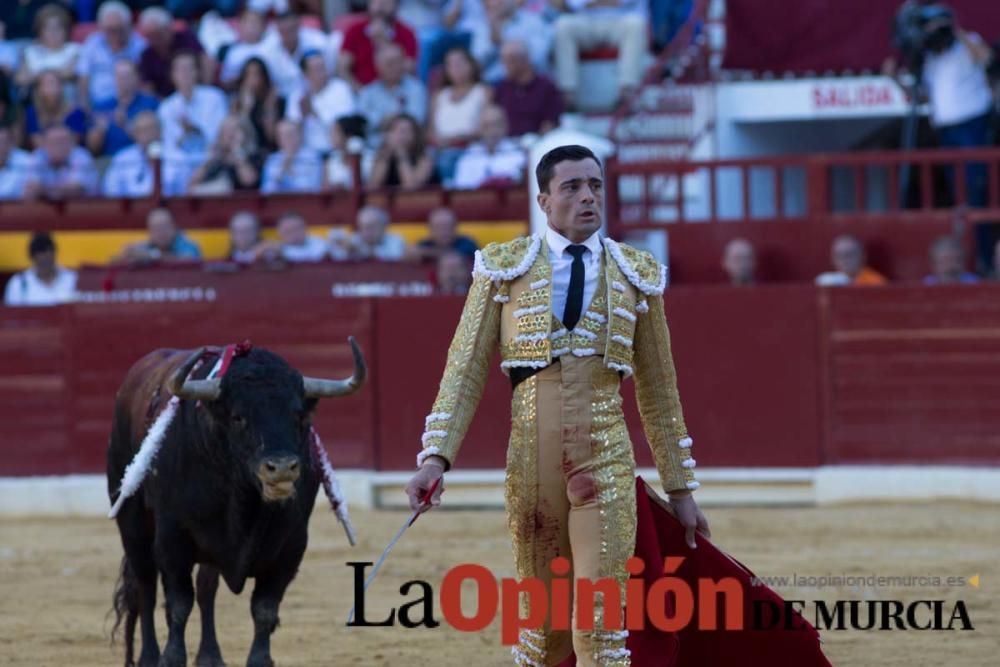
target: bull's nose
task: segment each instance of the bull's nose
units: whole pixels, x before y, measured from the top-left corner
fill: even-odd
[[[269,457],[263,460],[260,465],[258,470],[258,474],[262,482],[270,484],[285,482],[293,482],[298,479],[300,472],[299,457],[291,456],[285,457]]]

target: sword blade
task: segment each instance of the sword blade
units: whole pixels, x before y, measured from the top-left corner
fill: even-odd
[[[364,583],[362,593],[365,593],[377,574],[390,552],[408,528],[414,523],[425,507],[429,505],[434,492],[442,479],[440,477],[428,490],[423,499],[420,507],[411,514],[392,539],[387,545],[374,565],[372,570]],[[356,604],[351,609],[348,621],[349,624],[353,622],[355,614]]]

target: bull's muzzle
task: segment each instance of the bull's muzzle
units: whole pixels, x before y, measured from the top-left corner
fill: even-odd
[[[287,456],[285,457],[269,457],[261,461],[257,473],[262,485],[262,494],[265,501],[283,501],[295,495],[295,483],[301,474],[299,459],[295,456]]]

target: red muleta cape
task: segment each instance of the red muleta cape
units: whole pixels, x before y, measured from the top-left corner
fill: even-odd
[[[637,528],[635,554],[647,564],[643,574],[647,590],[663,573],[664,556],[684,556],[684,563],[671,575],[685,580],[695,593],[695,607],[692,624],[677,632],[663,632],[652,625],[647,614],[646,630],[630,631],[627,643],[633,667],[768,667],[791,665],[798,667],[833,667],[822,653],[818,631],[795,610],[787,620],[783,599],[774,591],[763,584],[751,585],[754,573],[699,534],[695,537],[699,548],[692,550],[685,544],[685,532],[664,501],[641,478],[637,477]],[[699,630],[696,623],[698,616],[697,590],[700,577],[718,580],[727,577],[735,579],[742,585],[744,599],[743,630]],[[759,609],[761,629],[754,629],[754,601]],[[720,601],[717,627],[724,628],[723,609]],[[575,667],[575,659],[572,655],[558,667]],[[667,617],[673,617],[672,609],[668,608]]]

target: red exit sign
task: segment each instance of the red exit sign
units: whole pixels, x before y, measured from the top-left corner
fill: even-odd
[[[891,107],[896,103],[892,84],[886,83],[865,83],[853,84],[847,83],[841,84],[819,84],[813,87],[811,96],[814,109],[845,109]]]

